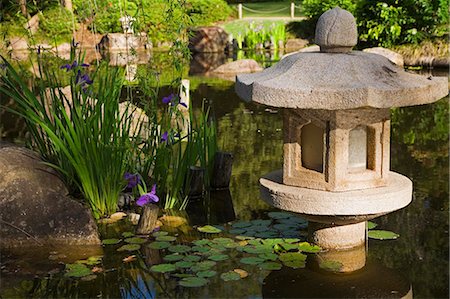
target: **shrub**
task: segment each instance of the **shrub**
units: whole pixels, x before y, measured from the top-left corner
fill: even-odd
[[[188,12],[192,19],[194,25],[208,25],[214,22],[226,20],[230,15],[232,11],[231,7],[227,5],[226,1],[220,0],[188,0],[189,9]]]
[[[355,0],[304,0],[302,5],[304,14],[311,19],[315,24],[317,20],[324,12],[337,6],[350,12],[354,14],[356,6]]]
[[[390,47],[396,44],[411,43],[417,43],[423,40],[435,37],[441,37],[448,33],[448,27],[449,15],[448,10],[449,4],[449,0],[421,0],[417,1],[407,0],[403,1],[393,0],[388,0],[381,2],[376,2],[368,0],[361,0],[358,4],[356,11],[360,37],[364,46],[379,46]]]
[[[56,7],[48,10],[43,11],[39,16],[40,23],[39,28],[40,34],[44,35],[47,39],[58,42],[66,41],[70,41],[73,30],[75,25],[74,17],[72,13],[66,9],[61,7]]]

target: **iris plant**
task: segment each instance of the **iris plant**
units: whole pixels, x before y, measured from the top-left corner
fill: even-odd
[[[156,203],[159,201],[159,197],[156,194],[156,184],[154,184],[150,193],[145,193],[139,197],[139,198],[136,202],[137,205],[139,206],[143,206],[150,203]]]

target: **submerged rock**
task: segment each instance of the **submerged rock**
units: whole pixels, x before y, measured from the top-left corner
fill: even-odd
[[[3,143],[0,144],[0,247],[10,247],[28,245],[33,246],[40,244],[57,245],[61,244],[76,245],[95,245],[100,243],[96,224],[88,208],[68,196],[68,191],[62,181],[50,167],[44,165],[36,153],[31,150]]]

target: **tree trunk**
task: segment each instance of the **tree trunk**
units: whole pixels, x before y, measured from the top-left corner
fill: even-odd
[[[156,224],[158,217],[158,213],[159,209],[157,205],[153,204],[148,204],[144,205],[143,210],[139,219],[139,220],[136,231],[137,234],[149,234],[156,228]]]
[[[22,15],[26,17],[27,18],[28,18],[28,14],[27,9],[26,0],[19,0],[19,5]]]

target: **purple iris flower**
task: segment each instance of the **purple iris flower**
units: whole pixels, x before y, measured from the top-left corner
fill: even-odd
[[[168,132],[167,131],[163,133],[161,137],[161,141],[164,142],[166,142],[168,139]]]
[[[187,104],[183,102],[178,103],[182,106],[185,106],[183,107],[188,108]]]
[[[143,206],[149,203],[155,203],[159,201],[159,199],[157,195],[156,194],[156,184],[154,184],[150,193],[146,193],[141,196],[140,197],[136,202],[137,205],[139,206]]]
[[[124,174],[124,178],[127,182],[127,188],[133,188],[137,186],[140,182],[140,178],[138,174],[132,174],[127,172]]]
[[[170,94],[169,96],[163,97],[162,101],[164,104],[168,104],[171,103],[174,97],[174,94]]]
[[[80,64],[76,61],[76,60],[71,63],[73,64],[66,64],[61,66],[60,69],[66,69],[66,71],[68,71],[78,67],[78,66],[85,67],[89,67],[89,64],[84,63]]]

